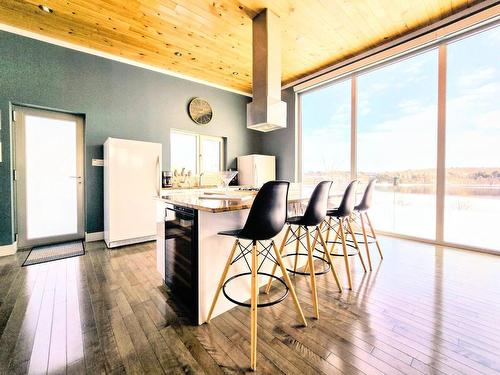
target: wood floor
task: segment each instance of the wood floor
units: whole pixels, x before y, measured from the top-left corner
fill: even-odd
[[[500,373],[500,257],[437,247],[383,237],[382,242],[385,258],[381,263],[373,251],[374,271],[364,274],[353,258],[353,281],[355,290],[339,294],[331,275],[318,277],[320,320],[314,320],[308,280],[302,276],[292,277],[308,321],[308,328],[300,328],[291,298],[270,308],[259,309],[257,372],[277,374],[496,374]],[[105,250],[103,243],[89,243],[85,256],[21,268],[26,252],[0,259],[0,373],[5,374],[43,373],[60,374],[169,374],[192,373],[220,374],[249,372],[249,314],[246,308],[236,308],[201,326],[190,326],[178,307],[170,298],[155,269],[154,242],[111,251]],[[343,271],[342,259],[337,259],[338,269]]]

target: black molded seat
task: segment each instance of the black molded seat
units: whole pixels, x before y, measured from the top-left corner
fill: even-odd
[[[355,211],[368,211],[371,207],[373,192],[375,186],[376,180],[375,178],[370,180],[364,192],[361,202],[357,205],[354,208]]]
[[[356,188],[358,184],[358,180],[353,180],[346,189],[339,207],[332,209],[327,210],[327,216],[330,216],[339,218],[343,218],[348,217],[352,214],[355,204],[355,198]]]
[[[230,230],[218,232],[218,235],[230,236],[239,238],[243,238],[240,235],[242,229],[236,229],[234,230]]]
[[[287,218],[286,223],[290,224],[299,225],[299,223],[302,219],[302,216],[295,216]]]
[[[303,216],[295,216],[288,219],[285,221],[289,224],[299,225],[306,226],[315,226],[320,224],[324,219],[326,215],[327,209],[328,199],[329,193],[332,183],[331,181],[321,181],[315,188],[310,198],[306,209]]]
[[[250,367],[255,371],[257,359],[257,308],[269,306],[282,302],[290,292],[301,321],[303,325],[308,326],[292,284],[290,280],[280,252],[276,246],[273,239],[284,227],[287,216],[287,202],[289,186],[289,181],[270,181],[263,185],[254,200],[247,219],[243,228],[219,232],[220,235],[236,237],[230,253],[228,257],[217,288],[207,318],[209,323],[221,291],[228,300],[238,305],[250,307],[251,321],[250,344],[251,349],[250,358]],[[284,286],[284,293],[278,298],[272,301],[259,303],[259,293],[258,276],[266,275],[279,282]],[[228,284],[242,277],[250,277],[250,286],[251,292],[250,303],[238,300],[230,296],[226,288]],[[275,267],[279,266],[282,272],[283,280],[273,274],[260,271],[265,261],[274,263]],[[227,278],[229,268],[237,262],[244,260],[249,272],[241,272]],[[247,245],[242,245],[240,239],[252,241]],[[235,256],[237,249],[240,253]],[[274,257],[270,252],[274,251]]]
[[[332,181],[321,181],[315,188],[310,198],[303,216],[295,216],[286,220],[288,227],[281,245],[280,254],[284,251],[286,246],[295,242],[295,253],[287,253],[282,257],[294,257],[294,267],[285,270],[294,274],[309,276],[311,285],[313,306],[315,313],[315,317],[319,319],[319,309],[316,285],[316,276],[326,274],[331,271],[334,278],[340,291],[342,291],[342,286],[326,244],[321,232],[320,225],[325,220],[327,209],[329,192],[332,184]],[[301,256],[307,256],[307,263],[303,271],[297,271],[298,259]],[[276,266],[274,266],[266,288],[266,293],[269,293],[272,281],[275,276]],[[323,251],[319,250],[323,255],[321,256],[313,255],[316,250],[315,246],[318,239],[323,248]],[[315,271],[315,261],[323,262],[327,269]],[[299,250],[301,244],[308,252],[300,252]],[[311,247],[311,233],[315,234],[314,240]],[[306,234],[301,235],[302,228]],[[302,241],[305,237],[306,246]],[[292,226],[299,227],[294,230]],[[291,241],[288,240],[291,233]]]
[[[355,234],[351,224],[351,215],[353,212],[355,204],[355,195],[358,182],[357,180],[353,180],[347,187],[346,189],[339,207],[327,211],[328,221],[326,221],[327,225],[327,231],[326,242],[329,242],[333,244],[329,254],[344,257],[348,279],[349,287],[352,291],[352,280],[350,266],[348,259],[349,256],[358,255],[364,270],[366,273],[366,267],[363,260]],[[351,237],[354,244],[355,252],[353,253],[347,253],[347,247],[346,236],[348,233]],[[342,254],[335,253],[335,244],[340,243],[336,241],[340,238],[342,246]],[[331,229],[335,232],[335,237],[333,241],[329,241]],[[332,225],[332,221],[337,223]]]
[[[357,232],[355,235],[363,236],[363,239],[358,243],[364,243],[367,255],[370,270],[372,270],[372,265],[369,244],[375,243],[379,252],[381,259],[383,259],[383,255],[374,229],[370,220],[368,212],[371,207],[374,188],[376,183],[376,179],[374,178],[369,181],[369,182],[364,192],[362,199],[359,204],[354,207],[355,215],[353,215],[353,219],[361,228],[361,233]],[[367,220],[371,234],[368,234],[365,225],[365,219]]]
[[[243,239],[255,240],[257,241],[270,239],[277,235],[284,227],[287,216],[287,201],[289,186],[289,181],[271,181],[264,184],[258,193],[254,200],[244,227],[240,229],[219,232],[218,234],[223,235],[232,236]]]

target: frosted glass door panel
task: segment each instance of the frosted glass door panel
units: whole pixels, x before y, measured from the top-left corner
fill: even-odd
[[[77,147],[76,122],[51,119],[27,115],[25,119],[25,136],[26,200],[27,240],[72,234],[78,233],[78,186],[81,182],[77,173]]]

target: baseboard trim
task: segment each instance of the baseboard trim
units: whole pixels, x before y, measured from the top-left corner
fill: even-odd
[[[102,230],[101,232],[97,232],[85,233],[85,242],[93,242],[100,241],[104,240],[104,233]]]
[[[14,242],[13,244],[0,246],[0,257],[5,256],[12,255],[16,253],[17,251],[17,242]]]
[[[110,241],[106,239],[105,242],[108,248],[112,248],[140,243],[145,242],[152,241],[156,239],[156,235],[150,235],[152,236],[147,236],[134,238],[130,239],[114,241]]]

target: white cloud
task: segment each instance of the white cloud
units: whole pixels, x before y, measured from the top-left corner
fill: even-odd
[[[500,109],[492,110],[487,112],[479,113],[473,116],[472,121],[473,124],[476,129],[481,129],[485,131],[489,131],[492,130],[496,131],[500,131]]]
[[[468,87],[475,86],[482,83],[490,81],[495,75],[496,71],[493,67],[479,67],[473,71],[463,75],[459,79],[459,85],[463,87]]]
[[[436,152],[436,123],[437,119],[436,106],[426,106],[417,111],[403,115],[393,119],[376,124],[371,132],[359,132],[358,137],[358,167],[363,170],[377,172],[391,170],[397,170],[427,168],[435,168]]]
[[[362,116],[366,115],[372,112],[370,101],[366,100],[359,100],[357,104],[358,104],[357,107],[359,114]]]
[[[418,100],[413,99],[409,100],[404,100],[398,103],[398,108],[400,108],[403,112],[404,113],[410,114],[411,113],[415,113],[421,110],[423,106],[423,104]]]

